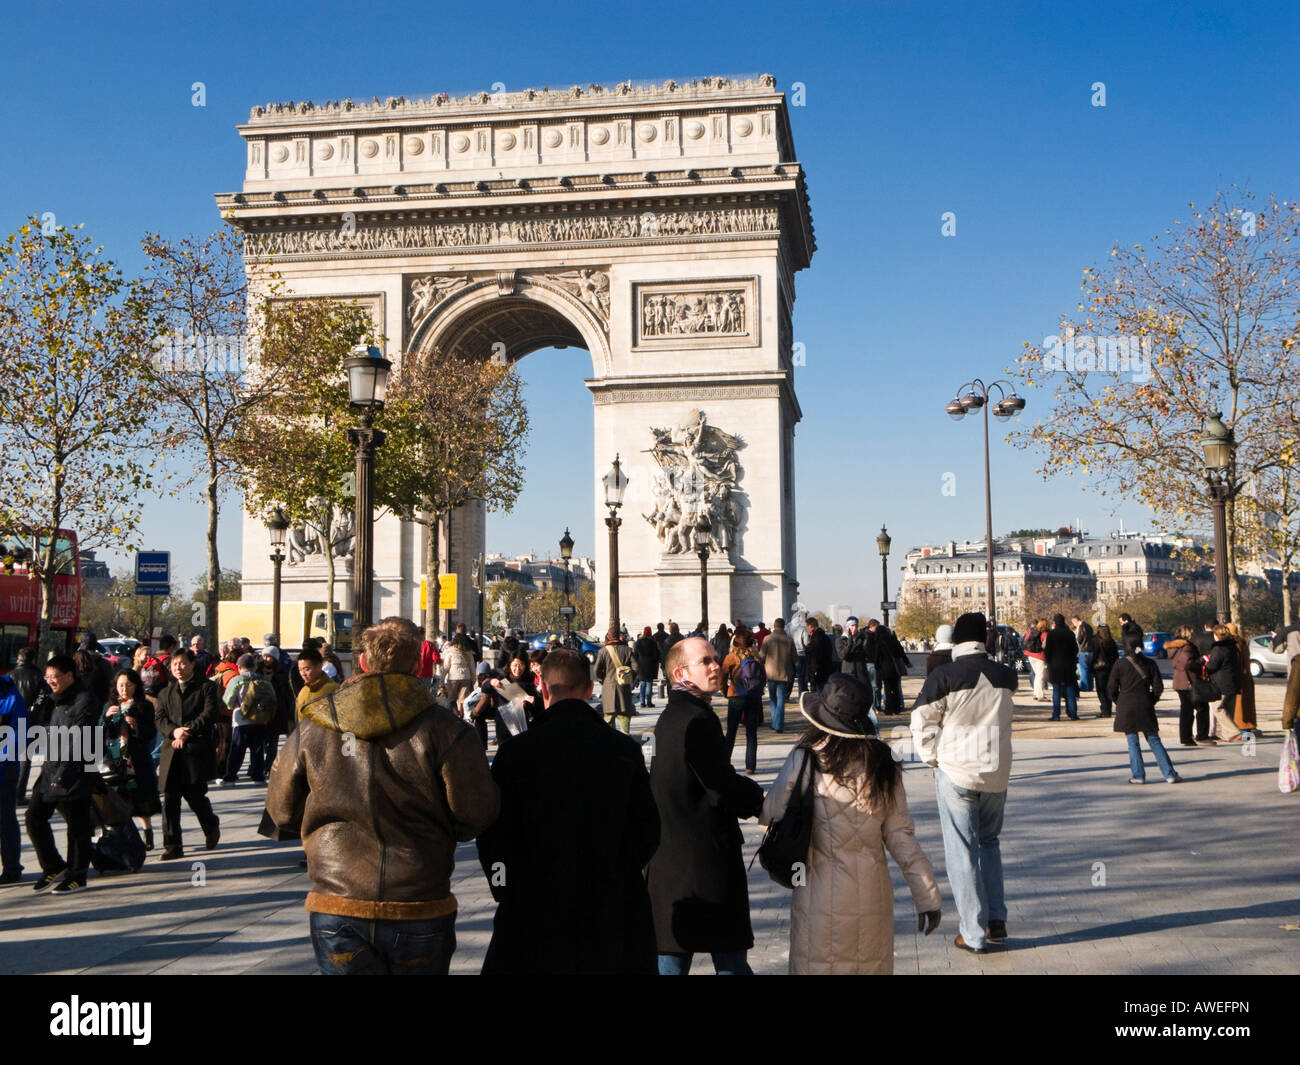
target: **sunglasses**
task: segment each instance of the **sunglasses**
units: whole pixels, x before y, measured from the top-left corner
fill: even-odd
[[[697,665],[721,665],[719,659],[713,656],[706,656],[687,663],[685,668],[692,668]]]

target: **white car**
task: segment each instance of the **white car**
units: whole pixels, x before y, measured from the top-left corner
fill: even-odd
[[[1250,671],[1252,676],[1259,677],[1267,673],[1287,677],[1289,670],[1289,660],[1285,653],[1277,653],[1272,650],[1272,635],[1261,635],[1252,638],[1249,644],[1250,658]]]

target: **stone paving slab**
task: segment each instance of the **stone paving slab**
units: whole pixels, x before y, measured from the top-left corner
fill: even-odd
[[[1173,759],[1186,784],[1164,785],[1148,758],[1148,785],[1131,786],[1124,738],[1110,734],[1034,740],[1018,732],[1002,842],[1011,935],[1007,951],[979,958],[952,948],[957,922],[946,877],[931,771],[917,763],[905,764],[905,782],[919,842],[934,865],[944,896],[943,922],[934,936],[918,936],[907,887],[891,861],[895,892],[895,968],[900,974],[1294,973],[1300,970],[1300,933],[1282,927],[1300,925],[1300,852],[1291,829],[1300,795],[1280,795],[1275,784],[1281,737],[1270,735],[1251,746],[1181,748],[1161,724]],[[188,809],[183,815],[189,849],[184,861],[161,863],[155,850],[140,874],[90,879],[90,890],[72,897],[35,896],[30,889],[36,864],[24,838],[25,884],[0,889],[0,973],[311,973],[314,967],[302,902],[309,885],[297,844],[276,844],[255,835],[265,793],[259,785],[245,784],[210,792],[222,822],[222,844],[212,853],[201,849],[201,837]],[[472,843],[458,847],[453,889],[460,903],[453,973],[477,973],[490,937],[494,907]],[[784,973],[788,958],[789,892],[772,883],[754,862],[749,875],[756,943],[750,962],[758,973]],[[758,783],[769,787],[797,736],[765,731],[759,753]],[[746,861],[754,855],[763,830],[751,822],[743,824]],[[635,718],[635,728],[652,728],[652,713]],[[743,739],[733,759],[743,766]]]

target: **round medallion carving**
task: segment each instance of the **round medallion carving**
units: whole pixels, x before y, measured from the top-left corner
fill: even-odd
[[[703,136],[705,129],[703,123],[696,121],[686,124],[686,133],[689,138],[693,140],[697,140]]]
[[[323,160],[327,160],[331,159],[334,153],[334,148],[332,144],[326,143],[319,146],[318,156]]]
[[[470,142],[467,136],[462,133],[452,139],[452,147],[457,153],[462,153],[468,150]]]
[[[277,146],[272,153],[272,158],[274,162],[281,163],[285,162],[288,158],[289,154],[288,148],[283,146]]]
[[[747,137],[753,132],[753,124],[751,120],[742,118],[736,123],[735,127],[737,134],[741,137]]]
[[[597,145],[605,145],[609,140],[609,133],[607,129],[603,127],[597,127],[593,132],[591,136],[592,141]]]
[[[652,124],[647,123],[640,126],[638,132],[642,141],[648,142],[652,141],[656,138],[657,132],[656,127]]]
[[[545,136],[545,143],[547,147],[554,148],[559,147],[562,141],[562,133],[556,129],[550,129]]]
[[[376,140],[367,140],[362,142],[361,153],[367,158],[374,158],[378,153],[380,148]]]
[[[515,134],[510,132],[504,132],[500,138],[500,144],[503,150],[512,150],[515,146],[517,142]]]
[[[409,154],[414,155],[418,155],[422,153],[424,149],[424,142],[420,137],[412,136],[407,138],[406,143],[406,149]]]

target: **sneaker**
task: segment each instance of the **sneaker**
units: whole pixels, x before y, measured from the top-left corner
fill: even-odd
[[[1146,782],[1144,779],[1136,778],[1130,778],[1130,784],[1137,785],[1142,785]]]
[[[41,876],[33,886],[34,893],[41,894],[47,892],[54,888],[65,871],[61,870],[55,873],[48,873]]]
[[[1173,784],[1182,783],[1184,779],[1175,772],[1172,776],[1166,779],[1166,783]]]
[[[61,881],[53,890],[53,894],[65,895],[78,892],[86,889],[86,883],[83,879],[75,878],[71,878]]]
[[[954,940],[954,945],[959,949],[974,954],[983,955],[988,953],[988,946],[977,947],[970,947],[959,933]]]
[[[990,942],[995,943],[1002,943],[1008,938],[1005,921],[998,921],[990,920],[987,930],[987,937]]]

